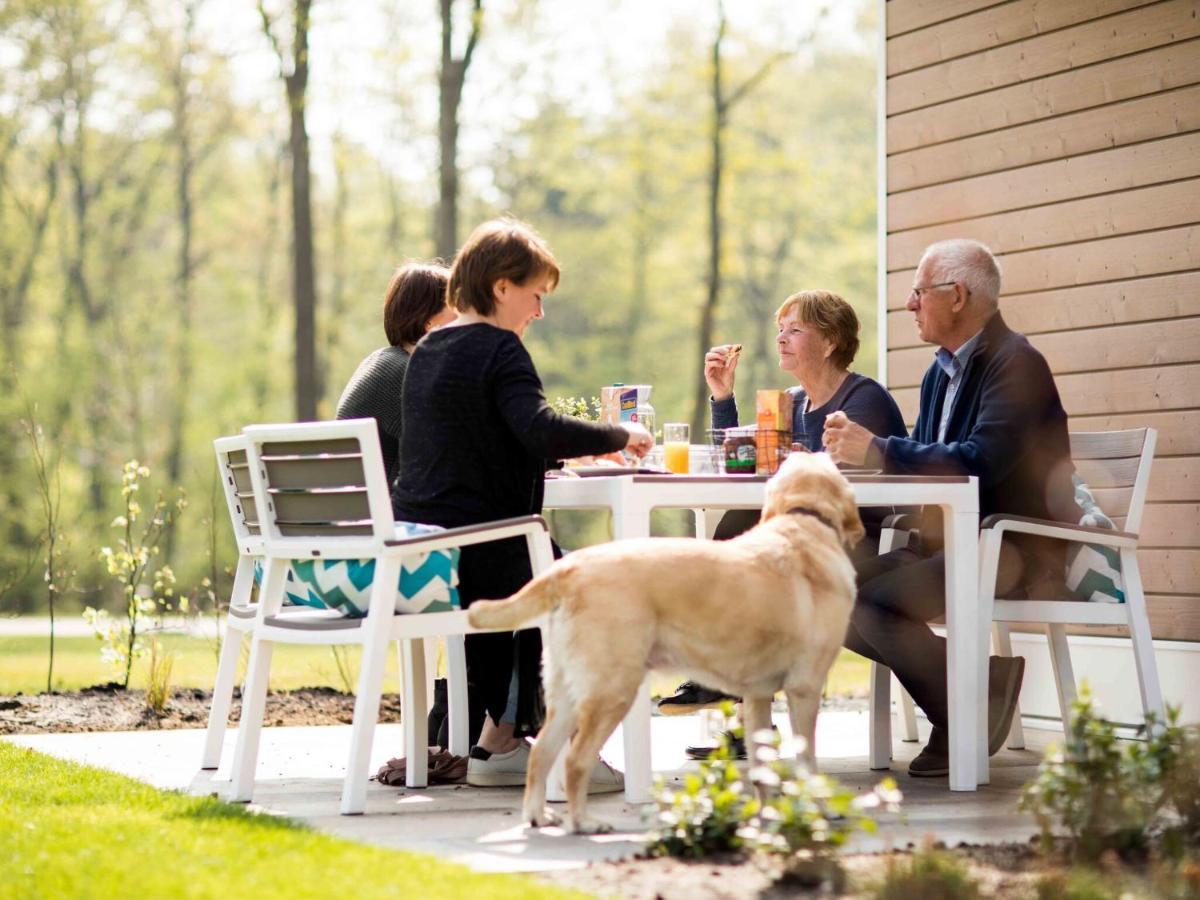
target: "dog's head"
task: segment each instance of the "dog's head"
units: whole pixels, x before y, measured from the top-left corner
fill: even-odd
[[[865,534],[859,515],[853,491],[849,483],[826,453],[796,453],[790,454],[767,484],[762,520],[785,514],[792,508],[806,508],[817,512],[836,528],[842,542],[853,547]]]

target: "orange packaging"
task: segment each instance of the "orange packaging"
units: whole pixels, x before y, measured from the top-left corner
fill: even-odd
[[[792,439],[793,403],[789,392],[778,390],[758,390],[756,397],[756,473],[771,475],[777,471],[781,462],[790,453]]]

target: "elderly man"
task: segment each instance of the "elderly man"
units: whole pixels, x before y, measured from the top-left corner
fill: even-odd
[[[998,311],[1001,272],[990,250],[975,241],[953,240],[930,245],[921,259],[906,306],[914,314],[920,338],[939,347],[921,385],[919,414],[911,438],[879,438],[843,418],[826,420],[825,445],[837,462],[881,467],[888,474],[925,475],[975,475],[979,480],[981,516],[1002,513],[1078,523],[1080,512],[1074,503],[1066,416],[1045,359],[1023,336],[1008,329]],[[927,624],[945,613],[945,588],[940,515],[922,516],[919,546],[894,551],[859,564],[859,592],[845,646],[891,668],[933,725],[930,741],[908,767],[910,776],[948,775],[946,644]],[[1017,597],[1030,586],[1060,585],[1063,571],[1063,544],[1042,539],[1020,540],[1015,535],[1002,551],[998,594]],[[989,662],[989,753],[995,753],[1005,740],[1016,704],[1024,666],[1023,658],[992,657]]]

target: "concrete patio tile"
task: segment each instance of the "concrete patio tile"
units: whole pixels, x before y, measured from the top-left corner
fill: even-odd
[[[355,841],[438,856],[483,871],[544,871],[627,857],[639,852],[652,807],[629,806],[619,793],[591,797],[590,811],[616,828],[613,834],[585,837],[567,835],[557,828],[524,829],[519,816],[521,788],[479,789],[458,785],[412,790],[369,784],[365,816],[338,816],[343,769],[350,738],[350,726],[264,728],[253,808],[301,821],[321,831]],[[949,792],[945,779],[911,779],[904,772],[920,745],[896,742],[892,772],[905,796],[902,817],[883,816],[878,835],[856,835],[848,849],[870,852],[920,843],[928,835],[949,844],[1027,840],[1037,831],[1030,816],[1017,812],[1016,801],[1021,785],[1030,779],[1052,733],[1027,729],[1028,751],[1003,751],[993,759],[992,782],[974,793]],[[11,742],[62,758],[117,771],[158,787],[202,794],[227,792],[235,731],[227,733],[221,769],[201,772],[197,767],[204,737],[201,730],[145,732],[27,735],[7,737]],[[857,790],[869,790],[886,772],[871,772],[866,768],[867,714],[859,711],[827,710],[820,717],[817,744],[822,770]],[[654,768],[663,777],[677,779],[694,767],[682,750],[702,735],[698,717],[654,718],[653,723]],[[402,745],[400,725],[378,727],[371,765],[377,768]],[[619,769],[623,767],[619,732],[606,745],[601,754]],[[776,722],[787,735],[786,715],[776,714]]]

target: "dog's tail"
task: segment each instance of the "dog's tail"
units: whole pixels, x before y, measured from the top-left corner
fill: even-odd
[[[469,624],[477,628],[500,629],[514,629],[554,608],[558,602],[558,592],[554,590],[555,572],[546,572],[534,579],[511,598],[504,600],[480,600],[473,603],[467,611]]]

